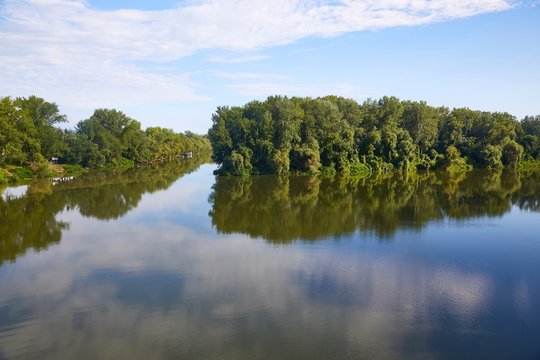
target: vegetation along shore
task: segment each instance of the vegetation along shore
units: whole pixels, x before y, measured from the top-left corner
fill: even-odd
[[[402,101],[395,97],[386,97],[376,100],[369,99],[360,104],[353,100],[335,96],[311,98],[272,96],[263,101],[252,101],[243,106],[219,107],[212,117],[212,125],[206,137],[191,132],[179,133],[160,127],[141,128],[141,123],[114,109],[96,109],[91,117],[79,122],[74,129],[61,129],[58,125],[67,121],[56,104],[35,96],[24,98],[0,97],[0,184],[38,177],[70,176],[81,172],[86,168],[114,168],[177,159],[188,153],[205,154],[212,152],[212,159],[219,164],[218,174],[246,175],[253,174],[315,173],[331,174],[338,173],[366,175],[373,172],[428,170],[446,170],[450,172],[464,172],[476,167],[498,170],[507,167],[530,171],[540,171],[540,116],[528,116],[520,120],[507,113],[477,111],[466,108],[433,107],[424,102]]]
[[[158,127],[150,127],[142,130],[141,123],[114,109],[96,109],[91,117],[79,122],[74,129],[61,129],[58,125],[67,121],[66,116],[61,114],[57,105],[35,96],[17,98],[5,97],[0,98],[0,184],[35,178],[68,176],[82,172],[84,168],[106,168],[127,167],[137,164],[177,159],[189,152],[202,155],[209,154],[211,150],[210,144],[206,137],[191,132],[177,133],[169,129]]]
[[[373,172],[387,172],[393,170],[417,170],[438,169],[453,172],[463,172],[475,167],[494,169],[509,167],[533,170],[540,170],[540,116],[529,116],[519,121],[509,113],[477,111],[466,108],[433,107],[424,102],[402,101],[395,97],[384,97],[378,100],[369,99],[360,104],[353,100],[335,96],[312,98],[272,96],[263,101],[251,101],[243,106],[219,107],[213,116],[213,124],[208,134],[212,145],[214,161],[220,165],[217,173],[238,175],[257,174],[306,173],[338,173],[367,174]]]

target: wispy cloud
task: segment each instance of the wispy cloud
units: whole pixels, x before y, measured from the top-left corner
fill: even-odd
[[[202,50],[225,51],[227,55],[210,58],[212,62],[235,63],[264,60],[268,56],[258,53],[260,49],[290,43],[306,37],[329,37],[351,32],[397,26],[414,26],[508,9],[513,6],[510,0],[441,0],[437,1],[419,0],[312,1],[290,0],[205,0],[189,2],[176,8],[156,11],[130,10],[96,10],[85,0],[4,0],[0,6],[0,93],[9,95],[48,94],[47,98],[82,106],[163,101],[189,101],[201,99],[190,77],[180,72],[163,71],[162,64],[190,56]],[[246,90],[252,85],[235,85]],[[134,65],[143,60],[145,65]]]
[[[219,56],[215,56],[208,58],[208,61],[216,63],[236,64],[259,61],[269,59],[270,57],[266,55],[261,54],[241,55],[235,54],[237,55],[230,55],[226,56],[222,55]]]
[[[288,77],[282,75],[276,74],[263,73],[247,72],[229,72],[217,71],[216,76],[221,78],[228,79],[238,80],[255,79],[274,79],[279,80],[279,79],[283,80]]]

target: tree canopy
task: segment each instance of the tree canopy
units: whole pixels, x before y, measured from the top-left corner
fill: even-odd
[[[6,97],[0,98],[0,168],[9,165],[32,166],[36,175],[46,175],[49,162],[52,158],[58,158],[60,163],[77,164],[86,167],[99,167],[107,164],[136,163],[145,163],[178,158],[188,151],[197,154],[210,153],[211,147],[207,138],[188,131],[184,133],[176,133],[169,129],[153,127],[142,130],[140,122],[129,117],[122,112],[114,109],[96,109],[90,117],[79,122],[74,130],[59,129],[58,124],[68,121],[65,115],[61,114],[57,105],[35,96],[15,98]]]
[[[496,169],[515,166],[522,159],[540,159],[540,116],[525,118],[521,123],[508,113],[475,111],[467,108],[449,109],[445,107],[433,107],[424,102],[402,101],[395,97],[384,97],[377,100],[369,99],[360,104],[353,100],[335,96],[311,98],[272,96],[263,101],[252,101],[243,106],[227,107],[218,107],[212,118],[213,123],[208,135],[212,144],[214,161],[220,165],[219,173],[240,175],[297,172],[353,172],[428,169],[447,169],[451,171],[460,171],[474,166]]]

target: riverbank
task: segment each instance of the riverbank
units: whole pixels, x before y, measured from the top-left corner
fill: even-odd
[[[46,168],[44,172],[38,174],[38,169],[34,166],[21,166],[9,165],[0,168],[0,185],[4,185],[28,182],[40,178],[52,178],[74,176],[84,173],[87,169],[86,169],[79,165],[65,164],[49,164],[48,168]]]
[[[159,162],[143,163],[138,163],[128,159],[123,158],[97,167],[83,167],[79,165],[67,164],[43,164],[39,165],[33,164],[29,166],[23,166],[7,165],[0,168],[0,185],[9,185],[24,184],[38,179],[74,177],[92,170],[103,170],[112,172],[121,170],[122,171],[137,167],[149,167],[154,166]],[[195,157],[199,163],[210,161],[210,154],[205,154]],[[170,159],[162,159],[159,163],[171,162],[175,161]]]

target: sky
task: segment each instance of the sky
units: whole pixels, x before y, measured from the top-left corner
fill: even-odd
[[[495,0],[245,0],[0,0],[0,97],[37,95],[57,104],[69,120],[67,127],[74,127],[78,121],[88,118],[96,108],[114,108],[141,122],[143,127],[159,126],[180,131],[190,130],[204,134],[212,124],[212,114],[218,106],[242,105],[254,99],[263,100],[270,95],[309,96],[339,95],[362,102],[368,98],[396,96],[404,100],[423,100],[434,106],[463,107],[486,111],[506,111],[520,119],[527,115],[540,115],[540,1]]]

